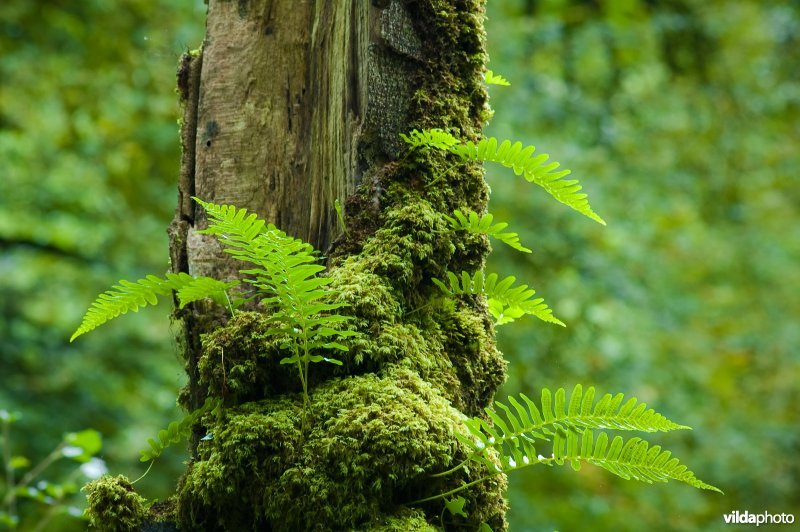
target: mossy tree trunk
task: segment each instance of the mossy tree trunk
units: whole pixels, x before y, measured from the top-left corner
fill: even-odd
[[[461,429],[461,414],[479,415],[505,377],[505,363],[495,347],[493,328],[482,301],[443,301],[430,280],[446,272],[481,269],[489,245],[484,237],[465,233],[452,239],[443,216],[458,208],[485,211],[487,192],[481,169],[438,154],[404,152],[398,134],[414,128],[444,127],[462,138],[476,140],[487,116],[486,93],[480,82],[485,62],[482,0],[343,0],[334,2],[291,0],[209,0],[206,39],[200,52],[184,58],[179,71],[179,88],[185,111],[182,130],[183,155],[178,209],[170,231],[173,270],[227,279],[236,276],[239,266],[210,239],[197,233],[207,222],[190,197],[244,207],[322,250],[334,288],[361,337],[353,341],[343,367],[311,367],[310,416],[301,424],[303,403],[295,374],[278,364],[282,353],[263,336],[266,325],[257,308],[228,320],[202,304],[175,314],[190,381],[180,400],[188,409],[200,405],[208,394],[222,397],[225,412],[197,429],[211,438],[193,442],[193,459],[178,488],[176,519],[185,530],[383,530],[474,529],[484,520],[496,530],[504,529],[503,477],[495,476],[466,491],[468,518],[444,516],[441,500],[417,506],[407,503],[449,490],[482,474],[475,468],[438,479],[429,477],[458,463],[466,453],[453,434]],[[333,200],[344,202],[346,231],[337,224]]]

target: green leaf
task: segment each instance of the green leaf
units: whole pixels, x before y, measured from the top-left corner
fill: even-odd
[[[468,517],[468,514],[464,510],[466,500],[463,496],[459,496],[450,500],[445,499],[445,506],[449,513],[454,516],[459,515],[459,516]]]
[[[649,483],[677,480],[702,489],[721,491],[715,487],[699,480],[668,451],[662,451],[660,445],[651,446],[648,442],[637,437],[626,440],[617,435],[610,443],[606,432],[599,432],[595,441],[594,428],[649,432],[677,430],[690,428],[677,424],[632,398],[622,404],[623,396],[606,394],[592,409],[595,394],[594,387],[589,387],[584,395],[582,385],[575,385],[568,401],[564,389],[560,388],[553,394],[547,387],[542,390],[540,408],[524,394],[519,394],[526,406],[511,396],[508,400],[513,409],[495,401],[496,410],[487,408],[487,415],[494,425],[489,425],[483,418],[477,417],[464,421],[470,435],[457,437],[472,450],[471,460],[485,464],[490,463],[485,453],[489,448],[494,449],[501,464],[500,472],[506,472],[536,464],[569,464],[578,471],[583,461],[603,468],[620,477]],[[552,453],[550,458],[539,455],[533,445],[535,440],[552,441]]]
[[[187,304],[207,298],[211,299],[222,306],[228,306],[229,302],[227,295],[227,291],[231,288],[240,284],[238,280],[227,282],[220,281],[209,277],[200,276],[195,278],[182,287],[177,291],[177,295],[180,302],[180,308],[184,308]]]
[[[140,307],[156,304],[158,300],[157,296],[166,296],[192,282],[195,278],[185,273],[167,273],[165,278],[160,278],[154,275],[149,275],[135,282],[123,280],[109,290],[98,296],[84,316],[81,324],[71,337],[70,343],[78,337],[94,329],[110,320],[130,311],[137,312]]]
[[[494,74],[492,70],[487,70],[484,75],[484,80],[487,85],[491,85],[510,86],[510,82],[502,76]]]
[[[413,149],[430,147],[453,153],[465,160],[499,163],[511,169],[517,175],[522,175],[526,180],[539,186],[555,199],[584,215],[604,225],[605,221],[592,210],[585,193],[581,193],[582,187],[577,180],[565,180],[564,177],[570,174],[570,170],[558,170],[560,164],[556,162],[547,162],[550,156],[546,154],[535,155],[535,146],[525,146],[519,141],[513,143],[506,139],[499,143],[496,137],[488,137],[481,140],[476,144],[471,141],[461,142],[453,136],[439,129],[429,130],[413,130],[408,136],[400,135]]]
[[[502,232],[509,224],[501,222],[492,225],[493,217],[492,213],[487,213],[480,217],[474,211],[467,211],[467,215],[458,210],[454,210],[453,217],[445,216],[453,229],[458,230],[465,230],[472,233],[479,233],[486,234],[502,242],[519,251],[526,253],[531,253],[531,250],[521,245],[517,233],[506,232]]]
[[[83,463],[87,462],[102,449],[102,436],[98,431],[91,429],[87,429],[79,432],[65,434],[63,441],[66,445],[62,451],[63,455],[76,461]]]
[[[519,285],[512,288],[515,277],[509,276],[498,282],[498,274],[492,273],[485,276],[481,270],[471,276],[466,272],[462,272],[460,278],[451,272],[447,272],[448,278],[448,285],[436,278],[431,280],[444,293],[451,296],[467,294],[482,294],[486,296],[490,314],[495,318],[495,325],[501,325],[510,322],[526,314],[532,315],[544,321],[564,326],[563,322],[554,316],[542,298],[533,298],[535,290],[529,289],[527,285]]]

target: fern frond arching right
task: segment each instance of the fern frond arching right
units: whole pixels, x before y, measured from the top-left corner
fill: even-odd
[[[580,192],[582,188],[577,180],[562,180],[571,170],[557,170],[561,164],[554,162],[547,163],[550,155],[544,154],[534,156],[535,146],[525,146],[519,141],[513,143],[509,140],[498,141],[495,137],[483,138],[477,144],[471,141],[461,142],[453,135],[441,129],[435,128],[426,130],[413,130],[407,135],[401,133],[401,138],[413,149],[430,147],[449,152],[459,156],[464,160],[495,162],[512,169],[518,175],[523,175],[525,179],[538,185],[558,201],[605,226],[604,220],[592,210],[585,193]]]

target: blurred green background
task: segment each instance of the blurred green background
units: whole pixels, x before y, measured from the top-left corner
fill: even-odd
[[[144,470],[137,453],[154,433],[180,414],[174,398],[185,381],[182,366],[175,353],[166,306],[141,312],[71,344],[67,341],[93,297],[121,278],[133,279],[168,270],[168,241],[165,230],[174,212],[180,158],[177,121],[179,110],[174,90],[177,59],[184,49],[196,47],[203,39],[205,6],[202,1],[130,0],[111,2],[104,0],[5,0],[0,3],[0,408],[22,414],[9,433],[14,454],[26,456],[35,466],[60,442],[63,433],[93,428],[103,433],[105,445],[100,455],[111,471],[137,478]],[[171,491],[185,457],[174,450],[138,486],[151,497],[164,497]],[[24,498],[19,504],[22,530],[33,530],[48,508],[40,502]],[[77,464],[61,460],[37,478],[60,483],[71,475]],[[46,530],[85,530],[86,523],[69,516],[55,516]],[[4,474],[0,482],[0,499],[7,490]],[[82,493],[68,500],[83,507]],[[86,477],[72,477],[80,487]]]
[[[510,79],[512,87],[490,87],[495,115],[487,133],[531,143],[572,169],[609,225],[605,229],[556,203],[527,182],[496,168],[488,168],[494,216],[511,224],[534,254],[523,256],[498,245],[490,267],[533,284],[567,326],[566,330],[529,319],[500,328],[500,345],[511,362],[509,383],[501,395],[585,383],[603,392],[628,392],[696,430],[657,437],[703,479],[726,490],[725,497],[676,484],[650,486],[619,480],[598,469],[528,469],[510,477],[511,530],[727,530],[721,515],[734,510],[800,513],[800,432],[798,428],[800,316],[800,186],[800,2],[747,0],[488,1],[490,68]],[[105,436],[102,457],[111,471],[134,478],[144,471],[136,456],[146,439],[179,414],[173,403],[184,376],[175,352],[166,309],[150,309],[70,344],[66,342],[92,298],[117,280],[167,271],[167,227],[174,208],[179,160],[174,72],[179,53],[201,42],[205,7],[201,1],[132,0],[38,1],[9,0],[0,7],[0,408],[22,413],[10,433],[14,452],[38,462],[58,444],[64,432],[95,428]],[[186,457],[172,450],[138,486],[149,498],[168,495]],[[41,502],[21,500],[22,529],[31,529],[47,509]],[[83,530],[86,524],[70,516],[55,516],[47,530]],[[57,482],[71,474],[75,464],[57,463],[42,476]]]
[[[605,229],[557,203],[503,169],[487,168],[493,193],[491,209],[498,219],[511,222],[533,254],[525,256],[498,244],[490,266],[503,273],[520,272],[568,325],[565,329],[531,321],[510,324],[498,332],[502,349],[511,363],[507,393],[586,383],[604,392],[629,392],[694,430],[653,437],[673,451],[701,478],[722,488],[724,496],[675,484],[648,486],[621,480],[587,466],[578,475],[569,469],[525,470],[510,478],[512,530],[730,530],[721,515],[734,510],[800,513],[800,260],[800,2],[746,0],[490,1],[487,28],[492,68],[511,80],[512,87],[490,87],[495,115],[487,133],[529,141],[569,168],[581,180],[595,210],[609,223]]]

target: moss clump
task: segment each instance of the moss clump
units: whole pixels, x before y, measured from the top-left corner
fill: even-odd
[[[453,434],[461,428],[461,414],[413,371],[391,367],[381,376],[374,374],[332,379],[315,389],[311,396],[310,427],[305,435],[301,432],[302,402],[287,399],[256,402],[229,409],[219,421],[208,428],[214,438],[198,446],[198,456],[183,479],[179,491],[179,514],[182,526],[187,529],[249,530],[253,529],[296,530],[365,529],[370,522],[379,530],[393,522],[390,517],[402,509],[401,504],[456,487],[465,479],[460,474],[432,483],[427,474],[445,470],[466,453]],[[463,495],[482,508],[469,523],[487,514],[501,524],[505,506],[497,485],[490,480],[474,487]],[[396,518],[421,525],[422,512],[410,511]]]
[[[395,514],[388,516],[382,516],[366,524],[361,530],[373,532],[435,532],[440,529],[427,522],[425,514],[421,510],[417,510],[406,508],[402,508]]]
[[[483,415],[483,409],[492,402],[495,392],[505,382],[507,362],[497,348],[494,339],[494,328],[482,303],[476,301],[472,304],[465,302],[444,301],[438,308],[429,314],[432,323],[428,328],[442,345],[441,355],[446,357],[455,374],[454,380],[456,385],[448,396],[455,407],[469,416]]]
[[[301,388],[296,368],[292,366],[280,364],[280,360],[287,355],[273,335],[269,335],[268,331],[274,327],[264,314],[255,312],[238,312],[227,324],[202,337],[202,354],[197,363],[200,385],[207,387],[209,395],[225,400],[225,404],[238,404],[259,400],[281,394],[298,392]],[[315,372],[313,377],[321,376],[319,372]]]
[[[386,213],[386,225],[377,231],[373,237],[367,241],[359,258],[364,270],[375,273],[390,283],[397,292],[404,294],[406,299],[413,294],[421,282],[434,276],[442,277],[445,266],[449,263],[455,248],[449,237],[448,226],[441,213],[432,207],[428,201],[420,198],[406,197],[402,205],[392,209]]]
[[[104,532],[125,532],[138,530],[147,515],[147,507],[146,500],[134,491],[133,487],[128,479],[121,475],[114,477],[107,475],[87,484],[83,489],[87,494],[88,507],[85,512],[92,526]]]

